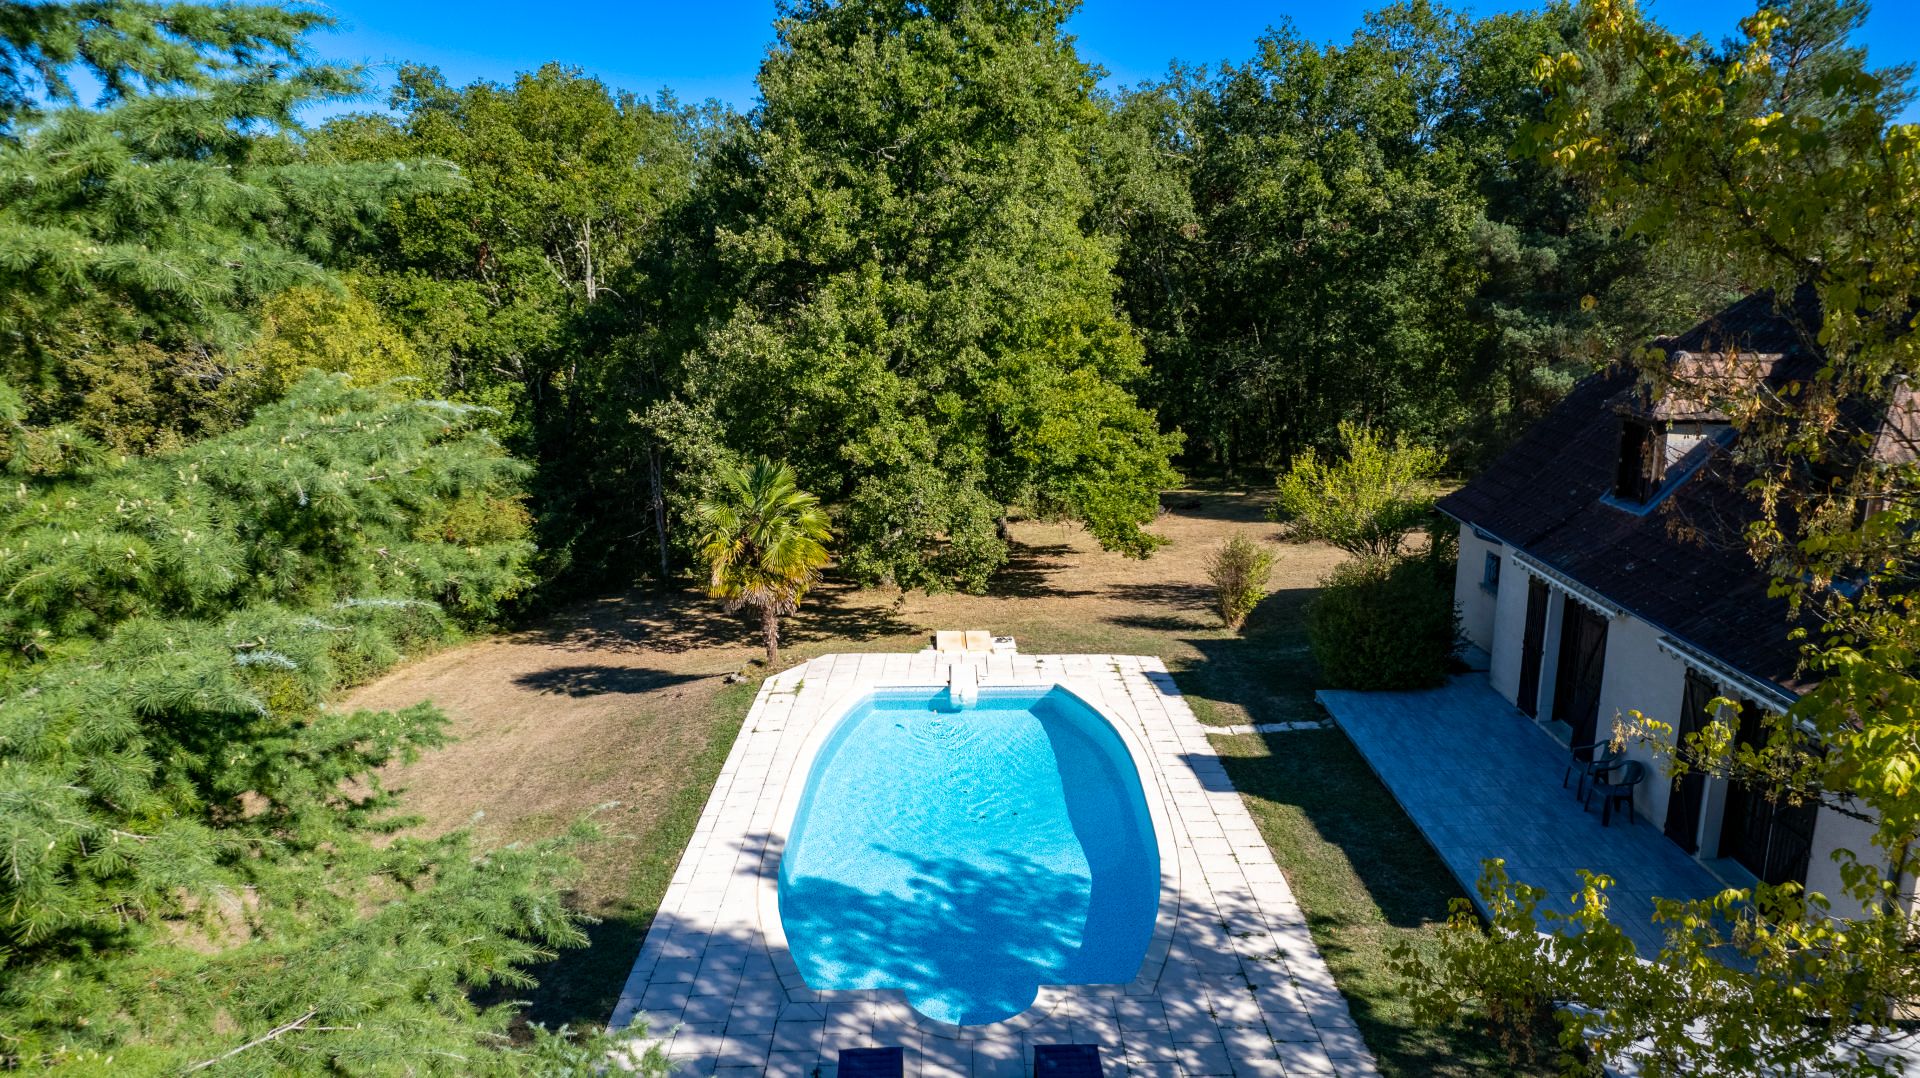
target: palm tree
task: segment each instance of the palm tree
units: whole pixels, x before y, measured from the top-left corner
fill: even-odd
[[[721,473],[717,497],[701,500],[695,511],[706,530],[701,539],[701,556],[710,568],[710,596],[724,600],[729,611],[750,608],[759,613],[769,669],[777,666],[779,617],[793,613],[830,558],[823,542],[831,538],[827,514],[814,496],[799,489],[792,467],[762,458],[750,468],[732,467]]]

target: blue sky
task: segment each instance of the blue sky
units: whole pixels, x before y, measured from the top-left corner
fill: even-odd
[[[713,0],[702,3],[670,3],[651,0],[469,0],[335,0],[325,6],[337,15],[343,28],[317,42],[325,56],[374,66],[376,78],[388,82],[394,63],[411,60],[438,65],[456,85],[480,78],[503,80],[552,59],[581,67],[616,87],[648,94],[667,86],[690,102],[714,96],[745,110],[754,100],[753,76],[771,38],[774,3]],[[1139,0],[1087,0],[1070,24],[1083,56],[1109,70],[1109,84],[1127,84],[1158,77],[1174,59],[1196,64],[1247,58],[1253,40],[1264,28],[1287,18],[1314,40],[1345,40],[1365,13],[1385,0],[1278,0],[1266,3],[1214,0],[1150,3]],[[1920,62],[1920,0],[1876,0],[1862,39],[1874,64]],[[1647,9],[1674,30],[1721,39],[1754,7],[1752,0],[1652,0]],[[1471,8],[1479,13],[1522,8],[1530,4],[1484,0]]]

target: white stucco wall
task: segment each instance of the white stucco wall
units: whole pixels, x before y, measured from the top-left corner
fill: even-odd
[[[1636,709],[1646,716],[1677,727],[1685,688],[1685,664],[1657,646],[1663,633],[1630,615],[1611,620],[1602,692],[1601,729],[1604,735],[1609,721]],[[1806,882],[1808,890],[1827,896],[1837,917],[1859,916],[1860,906],[1844,893],[1834,851],[1843,848],[1855,851],[1864,862],[1879,860],[1870,843],[1873,825],[1824,809],[1817,815]],[[1673,784],[1649,747],[1630,739],[1625,750],[1630,757],[1647,763],[1649,774],[1636,793],[1634,808],[1655,826],[1663,826]],[[1710,780],[1703,799],[1701,856],[1716,857],[1727,787],[1725,780]],[[1737,696],[1739,691],[1722,686],[1720,691]]]
[[[1497,595],[1483,585],[1487,555],[1491,552],[1502,560],[1499,593],[1514,587],[1515,581],[1507,579],[1507,573],[1516,568],[1506,561],[1504,546],[1481,538],[1469,527],[1462,527],[1459,536],[1459,548],[1454,595],[1456,606],[1460,613],[1462,631],[1468,642],[1489,653],[1493,652]],[[1525,581],[1523,577],[1518,583],[1524,591]]]
[[[1806,883],[1808,891],[1826,896],[1831,903],[1830,910],[1837,917],[1859,917],[1864,908],[1844,891],[1839,864],[1833,858],[1834,850],[1845,849],[1853,851],[1862,863],[1883,864],[1883,858],[1871,842],[1875,825],[1822,808],[1816,819]]]
[[[1509,549],[1503,568],[1503,578],[1498,595],[1494,597],[1493,626],[1491,633],[1489,680],[1491,686],[1506,699],[1517,704],[1521,651],[1523,641],[1529,576],[1513,558]]]
[[[1454,594],[1466,639],[1490,653],[1489,684],[1516,707],[1529,575],[1511,556],[1511,549],[1489,542],[1462,528]],[[1608,735],[1615,720],[1634,710],[1672,726],[1678,726],[1687,670],[1681,660],[1658,647],[1663,632],[1630,614],[1610,619],[1599,713],[1599,735]],[[1827,895],[1837,916],[1857,916],[1859,907],[1844,895],[1833,851],[1845,847],[1870,858],[1872,825],[1824,810],[1817,819],[1807,879],[1808,890]],[[1662,827],[1673,785],[1651,749],[1630,740],[1626,753],[1647,765],[1649,774],[1635,794],[1635,811],[1655,827]],[[1547,719],[1555,680],[1559,631],[1567,598],[1558,588],[1550,588],[1540,686],[1542,719]],[[1727,783],[1711,779],[1703,795],[1700,856],[1715,857]],[[1503,559],[1497,594],[1482,589],[1486,553],[1496,550]]]
[[[1676,726],[1685,688],[1685,665],[1658,647],[1662,632],[1629,614],[1609,621],[1597,733],[1601,738],[1611,733],[1615,719],[1626,720],[1629,712],[1637,710],[1648,717]],[[1630,739],[1626,747],[1628,757],[1643,761],[1649,773],[1635,793],[1635,810],[1657,825],[1664,823],[1671,783],[1651,749]]]

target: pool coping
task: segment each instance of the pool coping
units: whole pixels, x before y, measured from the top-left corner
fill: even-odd
[[[1377,1078],[1377,1067],[1307,925],[1307,919],[1212,740],[1217,728],[1200,724],[1159,658],[1108,654],[951,657],[930,652],[829,654],[780,672],[762,683],[677,864],[607,1025],[611,1032],[642,1022],[649,1033],[620,1054],[628,1066],[654,1041],[683,1073],[710,1078],[835,1078],[839,1051],[895,1044],[906,1049],[904,1078],[1029,1078],[1038,1044],[1100,1044],[1112,1075],[1136,1078]],[[1023,1014],[995,1023],[959,1027],[920,1015],[897,989],[814,991],[799,974],[778,917],[778,864],[809,771],[854,700],[880,686],[944,686],[956,663],[974,665],[994,687],[1063,687],[1119,732],[1140,776],[1161,857],[1162,897],[1147,956],[1129,984],[1045,986]]]
[[[911,1006],[901,989],[816,989],[807,984],[792,955],[779,908],[778,868],[810,776],[822,749],[858,704],[877,692],[901,690],[943,690],[945,683],[887,681],[882,679],[854,684],[824,709],[784,775],[783,790],[760,875],[759,920],[776,972],[790,996],[823,1003],[860,1002],[897,1004],[906,1010],[915,1028],[950,1039],[1023,1031],[1049,1017],[1077,993],[1108,993],[1137,996],[1150,995],[1156,987],[1172,945],[1180,911],[1180,860],[1167,807],[1168,792],[1157,760],[1126,723],[1104,706],[1083,679],[1065,677],[1049,681],[1024,681],[987,677],[978,682],[979,689],[1014,688],[1068,691],[1119,736],[1135,767],[1156,842],[1160,891],[1153,933],[1134,979],[1125,983],[1042,984],[1033,1003],[1014,1016],[995,1022],[963,1026],[927,1016]]]

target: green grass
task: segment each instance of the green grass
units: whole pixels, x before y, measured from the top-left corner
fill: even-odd
[[[1213,739],[1227,769],[1307,915],[1310,930],[1387,1076],[1456,1076],[1553,1073],[1549,1068],[1510,1065],[1501,1047],[1481,1030],[1462,1026],[1433,1029],[1416,1021],[1388,964],[1389,949],[1404,942],[1429,952],[1452,899],[1465,897],[1445,867],[1346,738],[1336,730]]]
[[[1504,1050],[1482,1030],[1462,1026],[1434,1029],[1416,1022],[1388,960],[1389,950],[1402,942],[1430,952],[1453,899],[1466,897],[1453,876],[1342,732],[1329,730],[1211,739],[1308,918],[1309,928],[1385,1075],[1412,1078],[1552,1073],[1549,1068],[1511,1065]],[[1201,643],[1201,659],[1171,665],[1176,681],[1202,723],[1242,714],[1259,723],[1323,719],[1325,714],[1312,699],[1316,671],[1306,645],[1305,608],[1312,591],[1296,588],[1273,595],[1249,618],[1244,635]]]
[[[705,715],[688,715],[689,720],[710,723],[705,747],[693,763],[667,808],[641,834],[604,839],[619,846],[621,854],[632,859],[621,902],[587,928],[590,943],[584,948],[564,952],[552,961],[529,971],[540,983],[528,996],[527,1019],[554,1027],[568,1024],[577,1028],[604,1023],[613,1010],[626,979],[739,730],[757,694],[759,681],[749,681],[721,688]]]
[[[1477,1028],[1427,1028],[1415,1021],[1386,956],[1398,942],[1429,949],[1461,889],[1342,733],[1330,730],[1216,739],[1214,743],[1308,916],[1309,927],[1384,1073],[1392,1078],[1549,1073],[1545,1068],[1513,1067],[1497,1044]],[[1325,717],[1312,699],[1315,674],[1305,641],[1304,611],[1314,589],[1296,580],[1260,605],[1239,635],[1198,620],[1182,606],[1159,612],[1148,599],[1090,612],[1041,594],[988,611],[956,596],[921,613],[929,625],[985,622],[1017,636],[1028,653],[1103,652],[1163,655],[1199,719],[1209,723],[1276,722]],[[668,810],[635,836],[614,839],[631,862],[620,903],[590,930],[593,944],[541,968],[530,1017],[550,1025],[600,1023],[609,1014],[758,686],[751,682],[730,686],[683,717],[706,728],[705,750],[679,780]],[[922,645],[925,627],[900,623],[875,599],[854,594],[843,599],[846,610],[815,610],[812,628],[789,652],[790,663],[831,651],[910,650]],[[1058,583],[1068,588],[1089,586],[1064,573]]]

